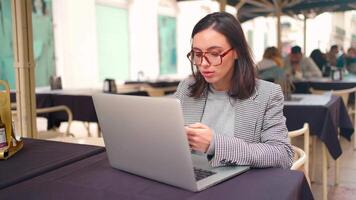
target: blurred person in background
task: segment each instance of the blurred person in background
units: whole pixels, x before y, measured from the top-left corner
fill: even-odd
[[[283,79],[285,75],[283,68],[283,60],[280,52],[278,48],[272,46],[265,49],[265,51],[263,55],[263,59],[259,62],[257,64],[257,69],[259,77],[259,78],[273,82],[277,80]]]
[[[318,49],[315,49],[311,52],[310,57],[315,63],[322,72],[323,76],[326,77],[330,76],[330,66],[326,58],[326,54],[325,54]]]
[[[327,52],[326,57],[327,62],[332,66],[336,66],[337,64],[337,60],[339,49],[337,45],[332,45],[330,48],[329,52]]]
[[[356,73],[356,48],[354,47],[350,47],[347,51],[347,53],[340,56],[337,61],[337,66],[340,68],[345,68],[351,73]]]
[[[285,58],[284,63],[285,69],[287,74],[295,80],[309,79],[312,78],[318,78],[322,77],[322,73],[318,67],[311,58],[309,58],[303,55],[301,51],[301,47],[299,46],[295,46],[291,48],[291,53]]]

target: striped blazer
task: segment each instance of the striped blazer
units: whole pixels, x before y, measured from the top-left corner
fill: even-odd
[[[292,163],[293,151],[288,139],[288,132],[283,114],[283,95],[279,85],[261,80],[257,80],[255,92],[250,98],[243,100],[238,99],[234,105],[235,112],[234,129],[234,137],[223,135],[217,133],[213,135],[215,144],[214,155],[210,160],[212,166],[216,167],[224,165],[249,165],[256,168],[275,167],[290,168]],[[189,97],[190,92],[188,88],[195,80],[192,78],[187,78],[180,83],[175,94],[176,98],[180,100],[186,125],[199,122],[203,113],[206,97],[197,98]]]

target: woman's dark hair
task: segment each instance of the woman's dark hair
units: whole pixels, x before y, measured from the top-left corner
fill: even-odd
[[[323,53],[318,49],[315,49],[311,52],[310,57],[315,63],[321,71],[322,69],[323,71],[323,66],[327,64],[326,55]]]
[[[216,12],[207,15],[198,22],[195,26],[192,32],[191,39],[198,33],[209,28],[211,28],[216,31],[224,35],[231,46],[237,52],[238,58],[235,60],[232,78],[230,83],[231,87],[229,88],[228,95],[235,99],[245,99],[250,97],[254,93],[256,84],[256,78],[255,65],[252,58],[249,47],[247,43],[241,26],[238,20],[232,15],[228,13],[222,12]],[[189,87],[190,91],[190,96],[193,97],[198,98],[206,94],[208,90],[208,84],[200,73],[194,73],[194,65],[192,64],[191,66],[194,78],[196,79],[195,83]]]

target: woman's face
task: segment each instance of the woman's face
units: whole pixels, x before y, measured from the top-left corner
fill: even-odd
[[[230,87],[230,81],[232,77],[235,59],[237,58],[237,52],[233,49],[226,54],[222,59],[222,63],[216,66],[209,63],[206,59],[206,57],[204,57],[201,64],[197,66],[198,70],[207,82],[211,84],[215,90],[224,91],[228,90]],[[219,55],[224,53],[231,49],[231,46],[224,35],[216,31],[211,28],[208,28],[196,34],[193,38],[192,47],[194,52],[209,52],[213,55]]]
[[[349,57],[354,58],[356,57],[356,51],[352,49],[349,49],[347,53]]]

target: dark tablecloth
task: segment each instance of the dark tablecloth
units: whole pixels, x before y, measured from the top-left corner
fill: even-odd
[[[335,81],[329,80],[330,81],[324,80],[311,80],[295,81],[293,82],[295,86],[295,93],[310,93],[310,88],[312,88],[322,90],[336,90],[347,89],[351,88],[356,87],[356,77],[355,75],[351,75],[342,80],[333,80]]]
[[[270,199],[287,200],[313,199],[309,186],[302,172],[274,168],[264,169],[252,169],[238,176],[198,193],[191,192],[144,178],[117,170],[110,167],[105,153],[101,153],[48,173],[26,181],[0,191],[0,197],[4,199],[74,199],[84,199],[88,200],[95,199],[119,199],[158,200],[162,199],[177,200],[197,200],[222,199],[226,200],[231,199],[259,199],[257,200]]]
[[[28,139],[24,139],[24,148],[7,160],[0,160],[0,189],[13,185],[25,180],[32,178],[50,171],[64,166],[90,156],[103,152],[105,149],[102,147],[87,145],[81,145],[58,142],[41,140]],[[4,198],[0,194],[0,199]]]
[[[341,98],[336,96],[332,96],[330,101],[325,106],[313,105],[285,105],[284,110],[284,114],[286,118],[286,123],[289,130],[294,130],[302,128],[304,123],[308,121],[310,128],[310,134],[315,135],[319,138],[324,142],[329,152],[335,160],[337,158],[342,154],[342,150],[337,136],[338,128],[340,128],[340,135],[350,140],[353,133],[354,132],[353,125],[348,114],[345,106]]]
[[[92,98],[90,92],[85,91],[81,95],[79,90],[77,95],[71,91],[67,93],[63,90],[54,90],[47,93],[36,93],[36,108],[42,108],[54,106],[63,105],[67,106],[72,112],[73,116],[73,120],[88,122],[98,122]],[[41,114],[39,116],[47,118],[47,128],[50,129],[55,127],[59,127],[60,123],[68,120],[68,115],[64,112],[53,112],[49,113]],[[148,96],[148,93],[145,91],[132,91],[134,92],[119,93],[117,94],[125,95]],[[16,94],[13,92],[11,92],[11,102],[16,102]]]

